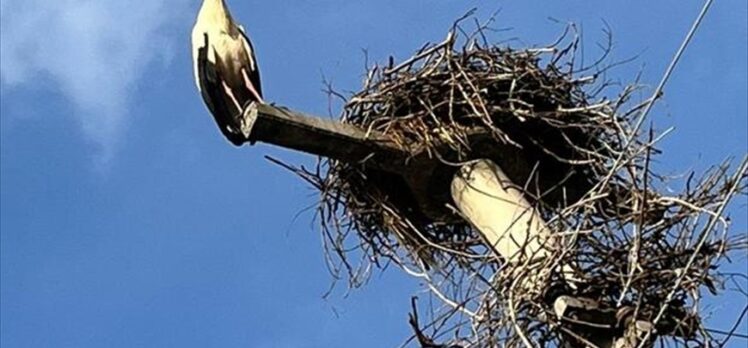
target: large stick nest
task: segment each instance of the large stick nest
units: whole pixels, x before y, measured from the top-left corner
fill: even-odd
[[[564,245],[541,263],[509,268],[486,248],[476,231],[451,209],[445,178],[433,178],[434,200],[444,209],[441,214],[425,213],[402,178],[364,164],[322,159],[316,171],[298,170],[322,192],[319,212],[330,268],[336,277],[346,275],[354,287],[366,280],[372,264],[383,266],[391,262],[422,281],[440,305],[432,306],[428,323],[414,323],[417,341],[441,340],[465,346],[512,346],[530,342],[536,346],[555,346],[579,334],[560,323],[547,302],[547,289],[527,290],[516,285],[529,276],[548,286],[559,282],[558,268],[571,266],[579,287],[564,290],[599,301],[612,308],[630,307],[636,319],[653,321],[663,335],[681,336],[670,341],[686,345],[699,345],[714,340],[702,326],[698,303],[701,290],[720,291],[720,275],[716,266],[728,251],[744,247],[746,241],[727,238],[727,222],[723,215],[725,204],[745,186],[745,162],[733,176],[724,164],[716,167],[699,179],[689,175],[685,183],[675,184],[652,172],[650,162],[660,135],[642,130],[644,105],[655,100],[631,103],[632,96],[641,88],[636,84],[620,86],[605,79],[607,49],[600,60],[584,67],[578,61],[579,41],[572,29],[548,48],[515,49],[487,43],[482,26],[475,33],[458,38],[454,29],[443,43],[423,46],[411,59],[370,69],[362,90],[346,100],[342,120],[365,129],[385,133],[404,148],[419,148],[440,163],[447,178],[460,165],[476,158],[491,158],[525,187],[525,193]],[[680,194],[668,194],[663,189],[674,184],[683,188]]]

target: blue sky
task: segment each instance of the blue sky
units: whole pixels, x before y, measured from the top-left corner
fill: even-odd
[[[407,319],[410,295],[421,292],[418,284],[394,269],[375,274],[367,286],[346,295],[342,288],[327,299],[321,298],[332,282],[324,266],[320,238],[309,213],[296,214],[315,202],[315,192],[291,174],[263,159],[268,154],[295,163],[311,163],[311,157],[263,145],[236,149],[223,140],[194,88],[190,63],[189,33],[199,4],[198,0],[0,0],[0,89],[2,101],[0,105],[0,264],[0,344],[4,347],[367,347],[398,346],[409,334]],[[611,77],[627,82],[641,69],[644,84],[655,85],[701,6],[701,1],[401,1],[233,1],[228,1],[236,17],[247,27],[258,51],[266,99],[307,112],[327,116],[327,98],[321,91],[323,75],[344,91],[359,88],[364,68],[363,48],[368,50],[369,60],[384,61],[390,54],[401,60],[426,41],[442,40],[452,20],[476,5],[484,17],[500,8],[496,26],[513,28],[496,39],[522,38],[511,45],[551,43],[563,28],[548,17],[581,24],[590,55],[605,20],[615,32],[615,59],[640,55],[638,60],[613,71]],[[748,152],[748,6],[744,0],[717,0],[666,89],[666,99],[651,114],[657,128],[677,127],[661,145],[665,152],[657,165],[675,175]],[[723,329],[747,301],[733,293],[709,303],[710,326]],[[736,232],[746,232],[746,201],[742,198],[731,210]],[[729,268],[747,273],[744,256]]]

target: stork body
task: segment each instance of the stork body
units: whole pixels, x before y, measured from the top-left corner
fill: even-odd
[[[262,95],[259,71],[252,44],[241,26],[235,23],[226,5],[224,0],[204,0],[199,12],[192,33],[192,47],[195,81],[206,105],[212,114],[221,131],[232,144],[239,146],[247,140],[241,131],[240,117],[243,109],[252,102],[262,102]]]

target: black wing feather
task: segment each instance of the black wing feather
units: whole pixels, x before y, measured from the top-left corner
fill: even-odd
[[[220,71],[216,66],[219,62],[214,65],[208,59],[208,53],[210,45],[207,33],[204,33],[204,45],[198,49],[197,60],[198,78],[203,99],[214,118],[224,136],[234,145],[239,146],[243,144],[246,140],[243,136],[235,131],[239,128],[235,125],[236,119],[232,115],[235,108],[229,104],[228,98],[224,95],[223,82]]]

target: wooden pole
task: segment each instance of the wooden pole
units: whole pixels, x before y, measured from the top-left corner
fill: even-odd
[[[369,166],[401,175],[410,186],[423,211],[428,212],[431,199],[428,191],[439,190],[428,179],[437,164],[434,159],[413,155],[418,149],[405,149],[377,131],[365,131],[356,126],[303,114],[283,108],[262,104],[251,104],[243,113],[241,130],[249,144],[259,141],[316,155],[353,163],[365,163]],[[501,168],[491,160],[481,159],[464,165],[453,175],[449,189],[453,202],[466,220],[476,228],[494,254],[515,267],[540,261],[547,258],[558,245],[542,218],[524,196],[522,187],[517,186]],[[602,308],[592,300],[567,296],[555,298],[554,307],[557,318],[581,318],[593,324],[590,328],[578,327],[599,348],[630,348],[639,346],[641,336],[652,330],[650,323],[639,321],[625,325],[624,330],[615,327],[617,320],[616,310]],[[521,287],[542,291],[536,277],[530,277]],[[570,267],[562,265],[561,271],[565,280],[573,286],[574,280]],[[601,324],[609,328],[600,331]],[[614,335],[615,329],[622,333]]]
[[[305,114],[284,108],[263,104],[254,103],[245,109],[243,114],[241,130],[248,142],[252,143],[259,141],[299,151],[353,163],[366,161],[368,165],[395,172],[402,172],[404,160],[408,155],[401,147],[379,132],[373,131],[367,132],[356,126]]]

